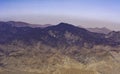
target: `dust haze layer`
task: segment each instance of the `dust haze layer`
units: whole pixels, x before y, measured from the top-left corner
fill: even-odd
[[[33,23],[38,24],[57,24],[60,22],[66,22],[78,25],[82,25],[86,27],[106,27],[112,30],[120,30],[120,20],[119,22],[120,17],[119,12],[120,14],[120,1],[118,0],[113,0],[107,1],[102,0],[98,1],[94,0],[60,0],[40,0],[19,0],[21,1],[14,0],[8,1],[10,0],[2,0],[0,3],[1,7],[0,8],[1,9],[0,16],[1,16],[0,19],[2,21],[11,21],[9,20],[17,21],[21,21]],[[111,23],[114,22],[116,23]],[[96,21],[97,20],[99,21]]]

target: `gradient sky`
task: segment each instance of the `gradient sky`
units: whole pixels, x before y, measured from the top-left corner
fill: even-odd
[[[37,24],[57,24],[61,22],[72,23],[70,24],[80,25],[84,27],[105,27],[109,28],[113,30],[120,30],[120,0],[0,0],[0,21],[20,21]]]

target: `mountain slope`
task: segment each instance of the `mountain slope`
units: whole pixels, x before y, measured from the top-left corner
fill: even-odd
[[[61,23],[55,26],[51,26],[44,28],[33,28],[25,26],[26,27],[15,27],[10,25],[12,24],[5,23],[0,25],[1,31],[0,29],[1,33],[1,38],[0,42],[7,42],[15,40],[24,40],[30,42],[31,40],[42,41],[44,43],[49,44],[54,46],[59,45],[59,43],[65,44],[67,45],[72,44],[70,45],[76,44],[80,44],[78,45],[83,46],[84,43],[97,44],[112,44],[110,43],[114,44],[114,42],[107,41],[107,39],[106,39],[104,34],[102,34],[90,32],[87,30],[83,28],[79,28],[75,26],[65,23]],[[4,31],[4,35],[3,33]]]
[[[9,73],[14,74],[21,72],[24,74],[34,74],[67,74],[65,73],[72,74],[119,74],[120,68],[120,57],[119,59],[120,53],[120,49],[119,44],[120,46],[119,36],[119,32],[112,32],[106,35],[107,34],[94,33],[87,30],[86,29],[77,27],[70,24],[65,23],[61,23],[57,25],[45,27],[46,28],[39,28],[41,27],[34,28],[27,26],[23,27],[19,27],[13,26],[10,24],[3,22],[4,23],[0,23],[0,72],[1,74],[5,74]]]

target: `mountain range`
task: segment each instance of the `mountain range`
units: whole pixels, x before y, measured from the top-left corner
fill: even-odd
[[[46,25],[46,27],[41,27],[39,26],[35,27],[36,25],[33,27],[33,25],[27,23],[19,22],[15,22],[9,21],[11,22],[0,22],[0,33],[1,37],[0,39],[0,43],[4,43],[9,42],[16,40],[22,40],[26,41],[31,42],[31,40],[42,41],[44,43],[49,44],[55,46],[60,43],[70,45],[71,43],[71,45],[75,44],[79,44],[79,46],[83,46],[85,44],[83,43],[94,44],[92,45],[96,44],[100,44],[104,45],[102,44],[109,45],[119,45],[120,41],[119,34],[120,36],[119,32],[116,32],[114,31],[107,34],[98,33],[92,32],[89,31],[84,28],[80,28],[76,26],[69,24],[65,23],[61,23],[57,25],[54,25],[50,26]]]
[[[107,34],[111,32],[112,31],[104,27],[102,28],[85,28],[88,30],[92,32],[101,33]]]
[[[3,74],[3,73],[7,74],[7,72],[13,74],[19,74],[19,72],[22,72],[22,74],[30,73],[37,74],[119,74],[120,72],[120,32],[118,31],[110,31],[109,33],[103,34],[105,33],[100,33],[87,30],[88,29],[78,27],[71,24],[65,23],[60,23],[56,25],[49,25],[41,26],[20,22],[8,21],[10,22],[0,22],[0,72]]]

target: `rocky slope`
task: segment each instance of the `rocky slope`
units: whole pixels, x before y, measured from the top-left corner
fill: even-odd
[[[7,23],[4,23],[0,24],[0,72],[3,74],[22,74],[50,74],[120,74],[120,44],[118,32],[110,33],[106,35],[107,34],[102,34],[90,32],[87,30],[83,28],[79,28],[70,24],[65,23],[61,23],[57,25],[44,28],[21,27],[12,26],[10,26],[12,25]]]

